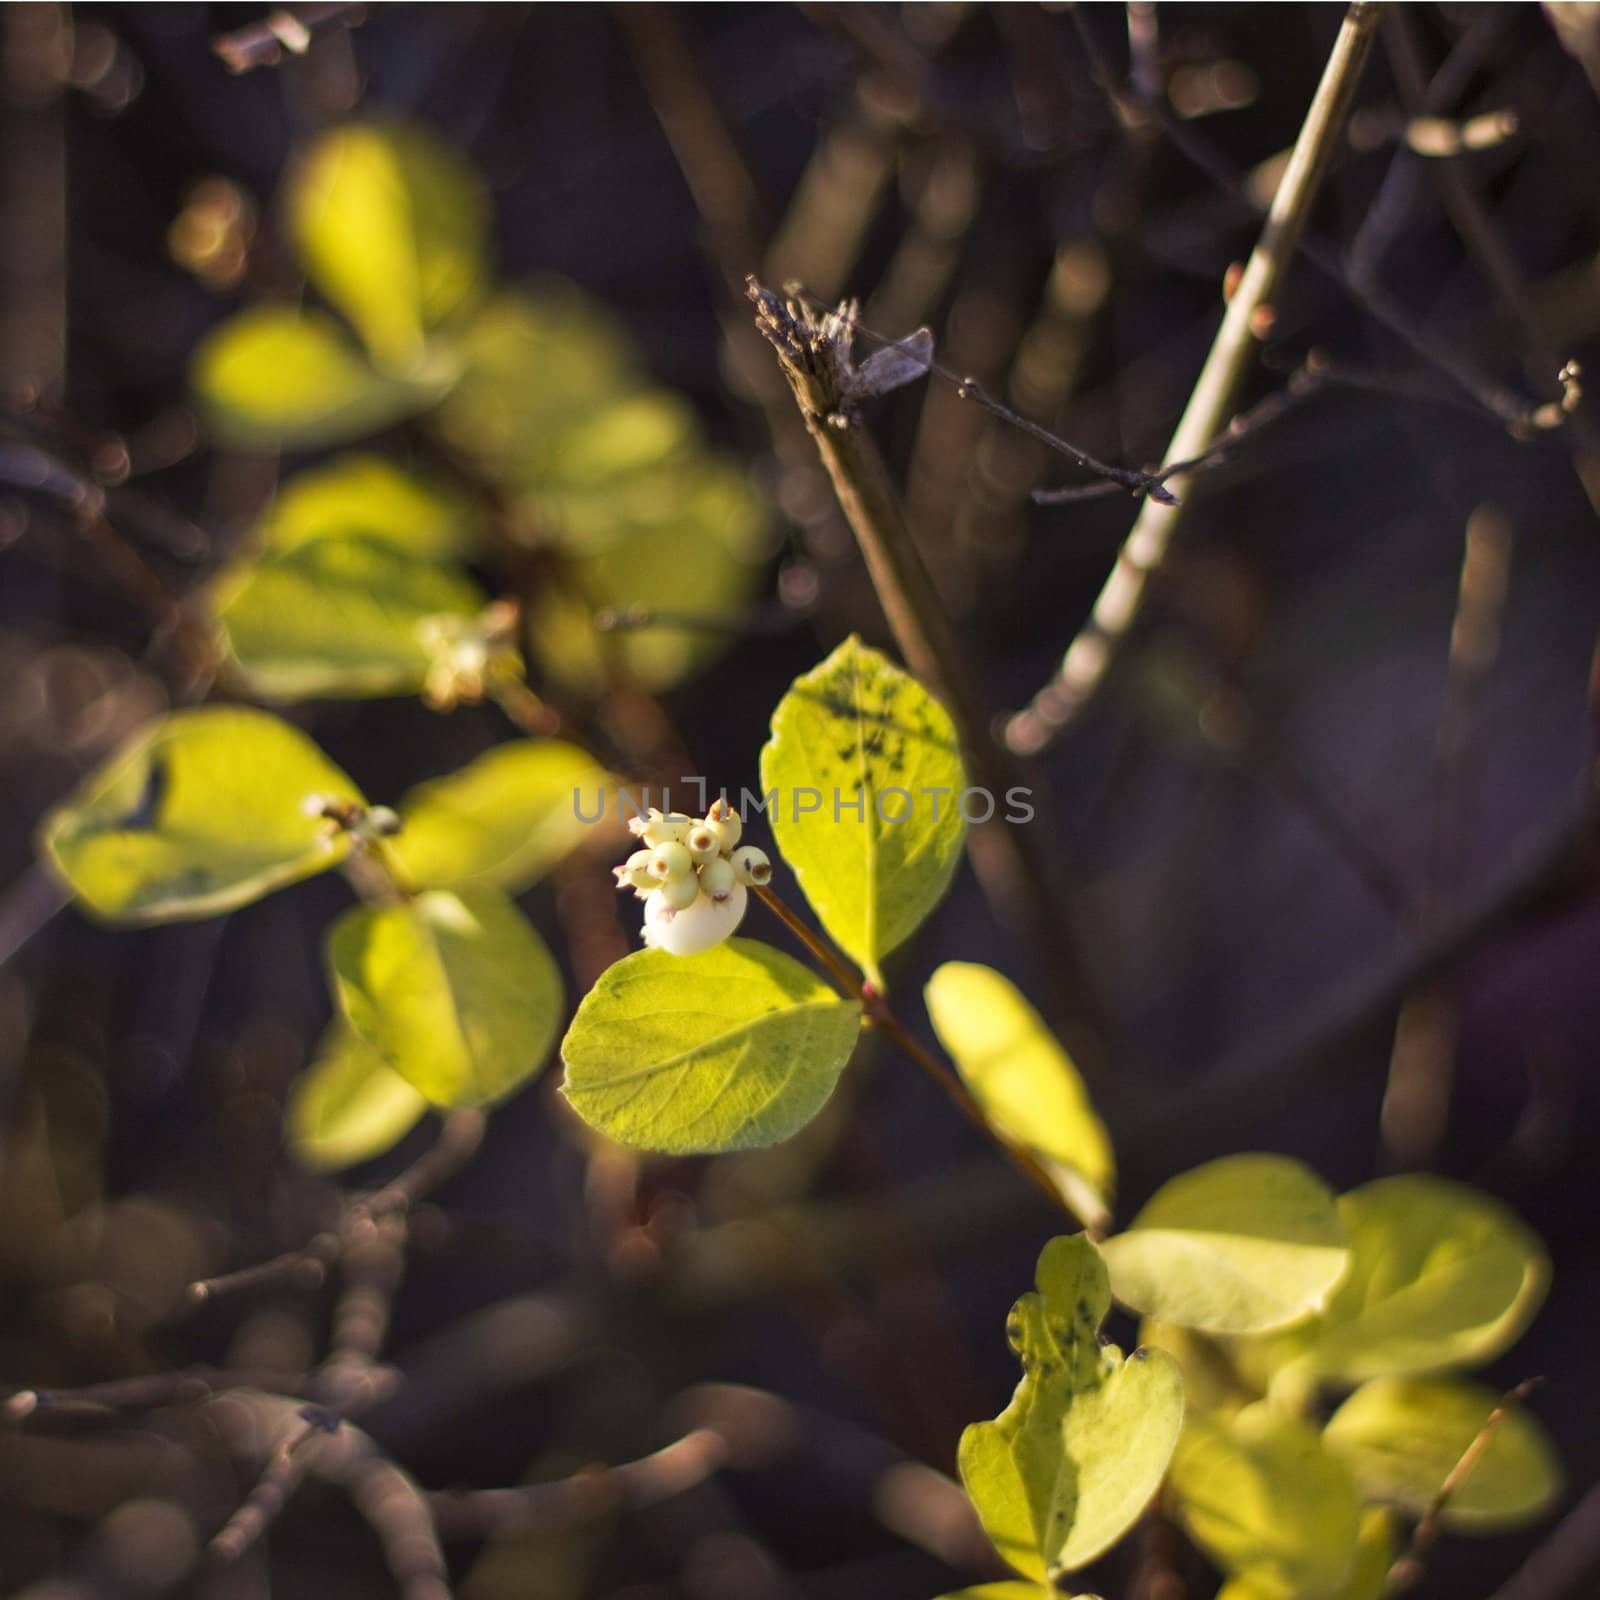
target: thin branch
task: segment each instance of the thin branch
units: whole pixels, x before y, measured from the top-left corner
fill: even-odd
[[[861,979],[769,886],[755,886],[756,895],[821,964],[843,994],[860,1001],[867,1024],[887,1037],[940,1087],[962,1113],[984,1136],[999,1146],[1014,1166],[1050,1199],[1053,1205],[1077,1217],[1057,1184],[1031,1152],[1005,1138],[986,1117],[955,1069],[928,1050],[900,1021],[881,992]],[[1098,1232],[1111,1221],[1109,1216],[1092,1218],[1091,1231]]]
[[[367,8],[365,4],[329,3],[274,9],[261,21],[213,38],[212,49],[231,73],[240,74],[259,68],[277,66],[290,56],[304,55],[317,34],[337,28],[355,29],[367,19]]]
[[[1021,773],[992,737],[989,719],[962,663],[966,658],[907,526],[885,465],[857,410],[861,379],[849,356],[856,325],[853,305],[818,316],[797,297],[781,298],[751,278],[747,291],[758,308],[757,325],[772,346],[859,546],[889,626],[907,664],[950,708],[973,784],[998,797],[1019,785]],[[1105,1061],[1105,1029],[1089,968],[1068,921],[1050,890],[1051,872],[1028,829],[993,821],[975,828],[970,847],[981,883],[1002,921],[1016,907],[1041,958],[1052,962],[1056,995],[1073,1036],[1068,1042],[1087,1077],[1106,1095],[1115,1088]]]
[[[1442,1516],[1450,1502],[1479,1463],[1492,1442],[1495,1434],[1509,1413],[1521,1404],[1543,1380],[1537,1377],[1522,1381],[1502,1397],[1450,1471],[1416,1525],[1408,1549],[1390,1568],[1384,1590],[1385,1596],[1398,1596],[1415,1587],[1421,1580],[1429,1556],[1440,1535]]]
[[[1205,454],[1223,429],[1261,338],[1271,325],[1272,302],[1289,264],[1341,129],[1382,13],[1382,4],[1359,0],[1349,7],[1270,209],[1263,232],[1239,280],[1191,397],[1165,454],[1176,461]],[[1073,720],[1104,682],[1107,671],[1141,613],[1152,575],[1159,570],[1182,521],[1183,506],[1146,499],[1087,623],[1067,651],[1058,674],[1007,726],[1006,743],[1017,753],[1036,753]],[[1180,475],[1176,481],[1179,496],[1186,480]]]

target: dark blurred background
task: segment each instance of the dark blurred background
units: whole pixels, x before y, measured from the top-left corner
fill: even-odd
[[[318,938],[349,892],[325,878],[221,921],[118,933],[66,910],[31,856],[37,819],[179,689],[143,575],[181,596],[216,570],[289,464],[211,451],[187,405],[185,363],[198,338],[236,304],[294,283],[273,207],[286,159],[320,128],[355,113],[415,117],[464,150],[492,183],[503,273],[568,275],[625,321],[655,377],[688,393],[717,441],[746,460],[775,503],[771,622],[669,698],[687,750],[712,783],[749,784],[777,695],[851,627],[888,644],[870,585],[814,471],[777,450],[738,353],[743,271],[862,298],[866,325],[891,337],[931,323],[942,361],[1109,461],[1156,463],[1215,330],[1227,268],[1245,256],[1342,14],[1337,6],[376,6],[318,29],[305,55],[230,74],[213,42],[261,20],[250,6],[6,6],[0,142],[0,370],[13,435],[127,495],[135,565],[24,486],[0,483],[0,1095],[0,1384],[69,1386],[205,1364],[304,1366],[322,1338],[327,1297],[279,1290],[184,1312],[183,1285],[299,1244],[334,1202],[281,1153],[281,1099],[327,1019]],[[1312,222],[1347,281],[1298,261],[1248,398],[1271,396],[1314,347],[1332,380],[1195,486],[1182,544],[1108,692],[1033,764],[1113,1030],[1105,1101],[1121,1155],[1123,1217],[1173,1171],[1235,1148],[1288,1151],[1343,1188],[1398,1167],[1430,1167],[1506,1198],[1550,1243],[1555,1283],[1543,1315],[1485,1381],[1548,1380],[1533,1404],[1562,1447],[1570,1491],[1551,1523],[1516,1537],[1446,1540],[1422,1593],[1492,1596],[1563,1517],[1564,1577],[1508,1597],[1596,1592],[1600,974],[1590,673],[1600,610],[1600,423],[1592,403],[1558,433],[1518,440],[1430,355],[1537,403],[1570,357],[1600,373],[1600,37],[1590,7],[1394,6]],[[688,1385],[749,1384],[789,1400],[755,1459],[655,1508],[451,1555],[464,1595],[922,1600],[980,1577],[902,1459],[951,1472],[960,1426],[999,1409],[1016,1377],[1002,1325],[1056,1219],[903,1061],[864,1052],[834,1107],[801,1141],[767,1156],[636,1166],[584,1143],[546,1078],[494,1114],[483,1152],[420,1214],[388,1354],[411,1381],[363,1425],[426,1486],[489,1486],[640,1454],[673,1438]],[[1036,509],[1030,489],[1083,477],[937,382],[891,396],[873,417],[992,707],[1024,706],[1081,624],[1135,512],[1127,496]],[[154,1426],[0,1434],[0,1581],[9,1593],[63,1572],[118,1593],[103,1520],[127,1499],[181,1492],[177,1442]],[[386,799],[511,734],[496,712],[378,701],[295,712],[369,794]],[[394,1589],[368,1533],[336,1496],[308,1493],[287,1511],[264,1559],[189,1580],[202,1594],[383,1595]],[[997,926],[969,871],[890,975],[908,997],[941,959],[986,959],[1051,1008],[1051,957]],[[1481,683],[1449,667],[1469,525],[1492,626]],[[1482,149],[1445,159],[1406,146],[1408,120],[1424,109],[1452,123],[1508,111]],[[190,245],[195,205],[219,207],[233,243],[200,260]],[[559,949],[580,885],[528,897]],[[1133,1594],[1137,1537],[1085,1586]],[[1378,286],[1413,338],[1386,329],[1350,285]],[[1424,1110],[1384,1092],[1421,1055]],[[1442,928],[1459,933],[1425,970],[1410,957]],[[1164,85],[1166,123],[1136,99]]]

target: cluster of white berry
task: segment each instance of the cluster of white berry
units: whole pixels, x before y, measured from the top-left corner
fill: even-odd
[[[646,944],[676,955],[692,955],[722,942],[738,928],[747,906],[747,887],[768,884],[773,872],[767,855],[755,846],[739,846],[742,824],[737,812],[719,797],[702,821],[681,813],[664,814],[652,807],[647,817],[635,817],[628,825],[644,846],[614,870],[619,889],[632,888],[646,903],[643,937]]]

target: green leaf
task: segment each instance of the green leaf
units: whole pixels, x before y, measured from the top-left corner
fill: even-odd
[[[336,866],[348,851],[348,841],[305,808],[314,797],[360,804],[363,798],[348,777],[296,728],[261,711],[210,707],[175,713],[143,730],[113,760],[86,780],[66,804],[47,815],[40,831],[40,848],[81,901],[98,916],[113,921],[150,922],[206,917],[244,906],[272,890]]]
[[[1478,1385],[1444,1378],[1378,1378],[1351,1393],[1329,1421],[1323,1434],[1328,1449],[1348,1463],[1365,1495],[1419,1514],[1428,1508],[1501,1401],[1493,1391]],[[1535,1418],[1514,1405],[1501,1415],[1480,1455],[1446,1500],[1441,1519],[1449,1525],[1482,1533],[1523,1525],[1547,1511],[1561,1493],[1562,1477],[1555,1450]]]
[[[1376,1181],[1344,1195],[1339,1204],[1352,1249],[1351,1271],[1331,1301],[1317,1342],[1307,1358],[1321,1375],[1353,1382],[1369,1377],[1483,1363],[1502,1353],[1521,1336],[1542,1303],[1549,1283],[1549,1260],[1539,1238],[1507,1208],[1474,1189],[1426,1175],[1405,1175]]]
[[[1245,1579],[1261,1600],[1314,1600],[1335,1595],[1349,1579],[1355,1564],[1360,1505],[1349,1469],[1327,1451],[1314,1427],[1261,1401],[1231,1416],[1191,1416],[1172,1462],[1171,1483],[1183,1525],[1198,1546],[1225,1572]]]
[[[771,738],[761,753],[762,791],[780,791],[770,819],[777,846],[828,933],[882,987],[879,961],[911,935],[944,896],[959,861],[966,829],[958,805],[967,784],[954,728],[944,707],[914,679],[852,635],[814,670],[796,679],[773,714]],[[820,797],[820,809],[796,813],[805,789]],[[863,817],[843,808],[860,803]]]
[[[1111,1302],[1105,1265],[1092,1243],[1082,1235],[1050,1240],[1038,1260],[1036,1292],[1019,1299],[1008,1321],[1007,1336],[1025,1371],[1011,1402],[995,1421],[971,1425],[962,1435],[958,1456],[961,1476],[986,1532],[1004,1559],[1025,1576],[1044,1582],[1085,1565],[1116,1543],[1144,1511],[1162,1481],[1182,1426],[1184,1402],[1180,1368],[1164,1351],[1139,1350],[1124,1362],[1120,1349],[1100,1344],[1099,1329]]]
[[[713,1153],[772,1145],[791,1136],[817,1113],[832,1092],[848,1060],[859,1031],[860,1005],[839,997],[826,983],[791,958],[756,941],[733,939],[698,955],[681,958],[657,949],[630,954],[605,971],[579,1008],[561,1048],[566,1070],[565,1095],[585,1122],[623,1145],[674,1154]]]
[[[641,382],[623,331],[597,303],[565,281],[550,279],[527,292],[498,294],[474,315],[459,335],[463,376],[440,410],[438,422],[453,447],[465,454],[497,482],[508,489],[542,485],[550,479],[559,443],[590,417],[638,387]]]
[[[1397,1554],[1393,1517],[1385,1508],[1370,1508],[1362,1512],[1353,1563],[1345,1582],[1329,1594],[1326,1600],[1382,1600],[1387,1588],[1388,1575]],[[1280,1591],[1270,1586],[1264,1587],[1244,1577],[1231,1579],[1219,1592],[1215,1600],[1278,1600]]]
[[[487,604],[484,594],[464,575],[415,557],[381,539],[326,538],[268,554],[228,574],[217,591],[216,610],[228,647],[255,691],[271,698],[354,697],[410,693],[420,688],[433,661],[426,624],[436,617],[472,618]]]
[[[550,539],[563,547],[570,587],[545,586],[531,599],[529,621],[533,644],[547,673],[584,694],[601,692],[614,663],[634,682],[654,690],[667,689],[726,649],[727,632],[712,628],[659,625],[600,635],[592,622],[596,613],[642,607],[657,613],[683,612],[713,622],[736,617],[748,603],[763,570],[767,513],[744,472],[732,463],[699,451],[671,465],[586,495],[529,498],[531,513]]]
[[[240,312],[217,326],[198,346],[191,366],[191,383],[215,433],[226,442],[244,448],[299,448],[330,445],[372,434],[432,404],[447,386],[448,376],[442,364],[413,374],[408,382],[376,372],[332,318],[281,306],[264,306]]]
[[[1066,1600],[1059,1590],[1030,1582],[1013,1580],[978,1585],[942,1596],[939,1600]]]
[[[1116,1297],[1139,1312],[1166,1322],[1214,1333],[1251,1333],[1285,1326],[1321,1309],[1348,1267],[1348,1250],[1332,1194],[1310,1171],[1295,1161],[1274,1155],[1248,1154],[1219,1159],[1176,1177],[1156,1193],[1126,1231],[1106,1241],[1103,1247]]]
[[[317,1172],[338,1170],[381,1155],[402,1139],[427,1111],[427,1101],[340,1019],[331,1024],[319,1045],[316,1058],[291,1088],[286,1111],[286,1129],[290,1150],[302,1166]]]
[[[599,809],[612,797],[613,780],[586,752],[559,740],[515,740],[499,745],[451,775],[422,784],[409,792],[397,808],[404,827],[387,848],[408,882],[418,886],[450,888],[489,883],[517,893],[538,879],[578,845],[596,823],[579,820],[579,807],[592,818],[597,807],[596,790],[603,796]]]
[[[359,536],[400,546],[419,558],[439,560],[471,556],[481,547],[484,531],[481,511],[461,494],[424,476],[404,471],[382,457],[353,453],[339,456],[323,467],[299,473],[281,489],[257,532],[269,549],[284,550],[322,538]]]
[[[457,892],[428,891],[399,906],[362,906],[342,916],[329,934],[328,951],[338,1002],[349,1025],[431,1103],[453,1107],[485,1104],[505,1097],[542,1070],[562,1019],[563,991],[560,973],[542,939],[505,895],[491,888]]]
[[[310,279],[361,333],[376,358],[404,371],[420,360],[428,332],[464,307],[475,295],[484,276],[489,207],[483,184],[462,160],[422,128],[400,124],[353,124],[334,129],[317,140],[292,183],[288,203],[290,226]]]
[[[1116,1175],[1111,1143],[1073,1063],[1029,1003],[1007,978],[985,965],[951,962],[936,969],[924,992],[933,1027],[990,1124],[1012,1143],[1025,1147],[1039,1157],[1078,1216],[1088,1227],[1102,1227],[1110,1223],[1109,1205]]]

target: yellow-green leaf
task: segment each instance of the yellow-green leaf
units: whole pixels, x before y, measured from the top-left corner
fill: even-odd
[[[379,361],[404,372],[422,357],[427,333],[470,303],[484,276],[489,211],[487,195],[478,177],[459,157],[419,126],[397,124],[350,124],[324,133],[308,153],[290,188],[288,207],[291,228],[309,277],[320,291],[350,319]]]
[[[1339,1203],[1352,1250],[1351,1272],[1332,1299],[1317,1341],[1306,1359],[1323,1375],[1346,1380],[1484,1363],[1509,1348],[1527,1327],[1543,1301],[1549,1282],[1549,1260],[1539,1239],[1512,1211],[1477,1190],[1428,1175],[1404,1175],[1372,1182],[1345,1195]]]
[[[1325,1600],[1381,1600],[1386,1591],[1388,1575],[1397,1554],[1393,1514],[1380,1507],[1364,1510],[1361,1516],[1354,1559],[1346,1581],[1330,1593]],[[1279,1600],[1280,1591],[1268,1585],[1264,1587],[1244,1577],[1230,1579],[1218,1593],[1215,1600]]]
[[[1285,1326],[1321,1309],[1348,1267],[1348,1250],[1333,1196],[1314,1174],[1294,1160],[1268,1154],[1244,1154],[1213,1161],[1178,1176],[1158,1190],[1126,1231],[1106,1241],[1103,1247],[1116,1297],[1137,1311],[1162,1321],[1214,1333],[1251,1333]]]
[[[432,479],[403,470],[382,457],[350,452],[321,467],[299,473],[282,488],[257,532],[267,547],[281,550],[322,538],[358,536],[397,544],[419,558],[438,560],[470,556],[481,546],[484,531],[481,511],[463,495]]]
[[[842,998],[812,972],[781,952],[752,940],[732,939],[698,955],[683,957],[652,949],[631,954],[607,969],[580,1005],[562,1046],[566,1097],[583,1120],[609,1137],[631,1147],[675,1154],[730,1151],[774,1144],[791,1136],[820,1110],[838,1082],[859,1032],[860,1005]]]
[[[614,663],[634,682],[657,691],[670,687],[726,649],[727,635],[715,622],[736,617],[749,602],[764,568],[767,513],[744,472],[732,462],[697,451],[665,467],[585,495],[531,497],[528,502],[535,521],[564,551],[570,587],[544,586],[533,598],[528,619],[534,647],[548,674],[585,694],[601,692]],[[596,613],[636,608],[666,615],[664,623],[600,635],[593,624]],[[692,614],[690,626],[673,625],[673,612]],[[704,618],[712,627],[693,626]]]
[[[613,780],[585,751],[559,740],[514,740],[497,746],[454,774],[419,785],[407,794],[397,808],[404,826],[387,847],[408,882],[417,886],[449,888],[490,883],[517,892],[540,878],[600,823],[580,820],[580,810],[592,820],[598,811],[614,821]]]
[[[1347,1467],[1325,1449],[1317,1431],[1301,1419],[1261,1401],[1231,1416],[1190,1416],[1173,1459],[1170,1481],[1183,1525],[1200,1548],[1226,1573],[1245,1579],[1261,1600],[1328,1600],[1350,1579],[1356,1559],[1360,1506],[1355,1484]]]
[[[1008,1338],[1025,1371],[1010,1404],[995,1421],[975,1424],[962,1434],[958,1457],[961,1476],[987,1533],[1004,1559],[1024,1576],[1043,1582],[1086,1565],[1116,1543],[1143,1512],[1164,1477],[1183,1422],[1183,1381],[1177,1364],[1163,1351],[1140,1350],[1125,1361],[1117,1347],[1100,1344],[1099,1327],[1111,1304],[1105,1266],[1090,1240],[1081,1235],[1050,1240],[1039,1258],[1035,1291],[1018,1301],[1007,1324]]]
[[[459,335],[463,377],[441,409],[438,421],[453,447],[471,457],[489,476],[509,489],[547,483],[561,439],[591,416],[635,389],[640,382],[624,333],[599,304],[568,283],[551,278],[522,293],[498,294],[473,316]]]
[[[113,921],[152,922],[211,916],[249,903],[276,888],[323,871],[344,859],[349,842],[306,808],[316,798],[360,804],[361,797],[351,780],[296,728],[263,712],[237,708],[210,707],[175,713],[140,732],[114,759],[87,779],[67,802],[47,816],[40,830],[40,848],[81,901],[98,916]]]
[[[880,961],[913,933],[943,897],[958,865],[966,830],[959,806],[967,783],[954,727],[946,710],[918,681],[852,635],[814,670],[797,678],[772,715],[772,735],[761,755],[762,791],[778,793],[769,817],[778,848],[828,933],[881,986]]]
[[[1365,1384],[1346,1399],[1325,1427],[1326,1447],[1349,1464],[1364,1494],[1416,1514],[1426,1510],[1485,1427],[1501,1398],[1483,1386],[1444,1378],[1379,1378]],[[1455,1485],[1441,1513],[1445,1523],[1467,1531],[1492,1532],[1525,1524],[1547,1511],[1561,1493],[1562,1477],[1555,1451],[1537,1420],[1519,1405],[1504,1410],[1470,1470]]]
[[[942,1596],[939,1600],[1067,1600],[1060,1590],[1028,1581],[1010,1580],[974,1586]]]
[[[483,608],[486,596],[464,574],[416,557],[378,538],[325,538],[266,554],[229,574],[218,588],[215,609],[228,646],[241,671],[259,694],[276,699],[377,696],[410,693],[421,687],[435,656],[428,624],[437,617],[470,618]]]
[[[1116,1171],[1111,1143],[1072,1061],[1025,998],[1005,976],[980,964],[948,962],[936,970],[924,991],[933,1026],[990,1124],[1009,1141],[1030,1150],[1041,1159],[1067,1201],[1087,1227],[1108,1225]]]
[[[428,1109],[427,1101],[339,1018],[325,1032],[314,1061],[292,1086],[286,1109],[286,1129],[289,1148],[301,1165],[318,1172],[341,1169],[382,1155],[408,1133]]]
[[[376,372],[336,322],[323,314],[278,306],[263,306],[238,313],[215,328],[198,346],[191,367],[191,383],[214,431],[226,442],[245,448],[299,448],[330,445],[372,434],[432,404],[448,385],[448,374],[438,365],[403,380]]]
[[[428,891],[399,906],[360,906],[335,923],[327,944],[339,1008],[354,1031],[429,1101],[447,1107],[479,1105],[503,1098],[542,1070],[562,1019],[563,991],[560,974],[544,942],[504,893],[483,888],[458,892]]]

